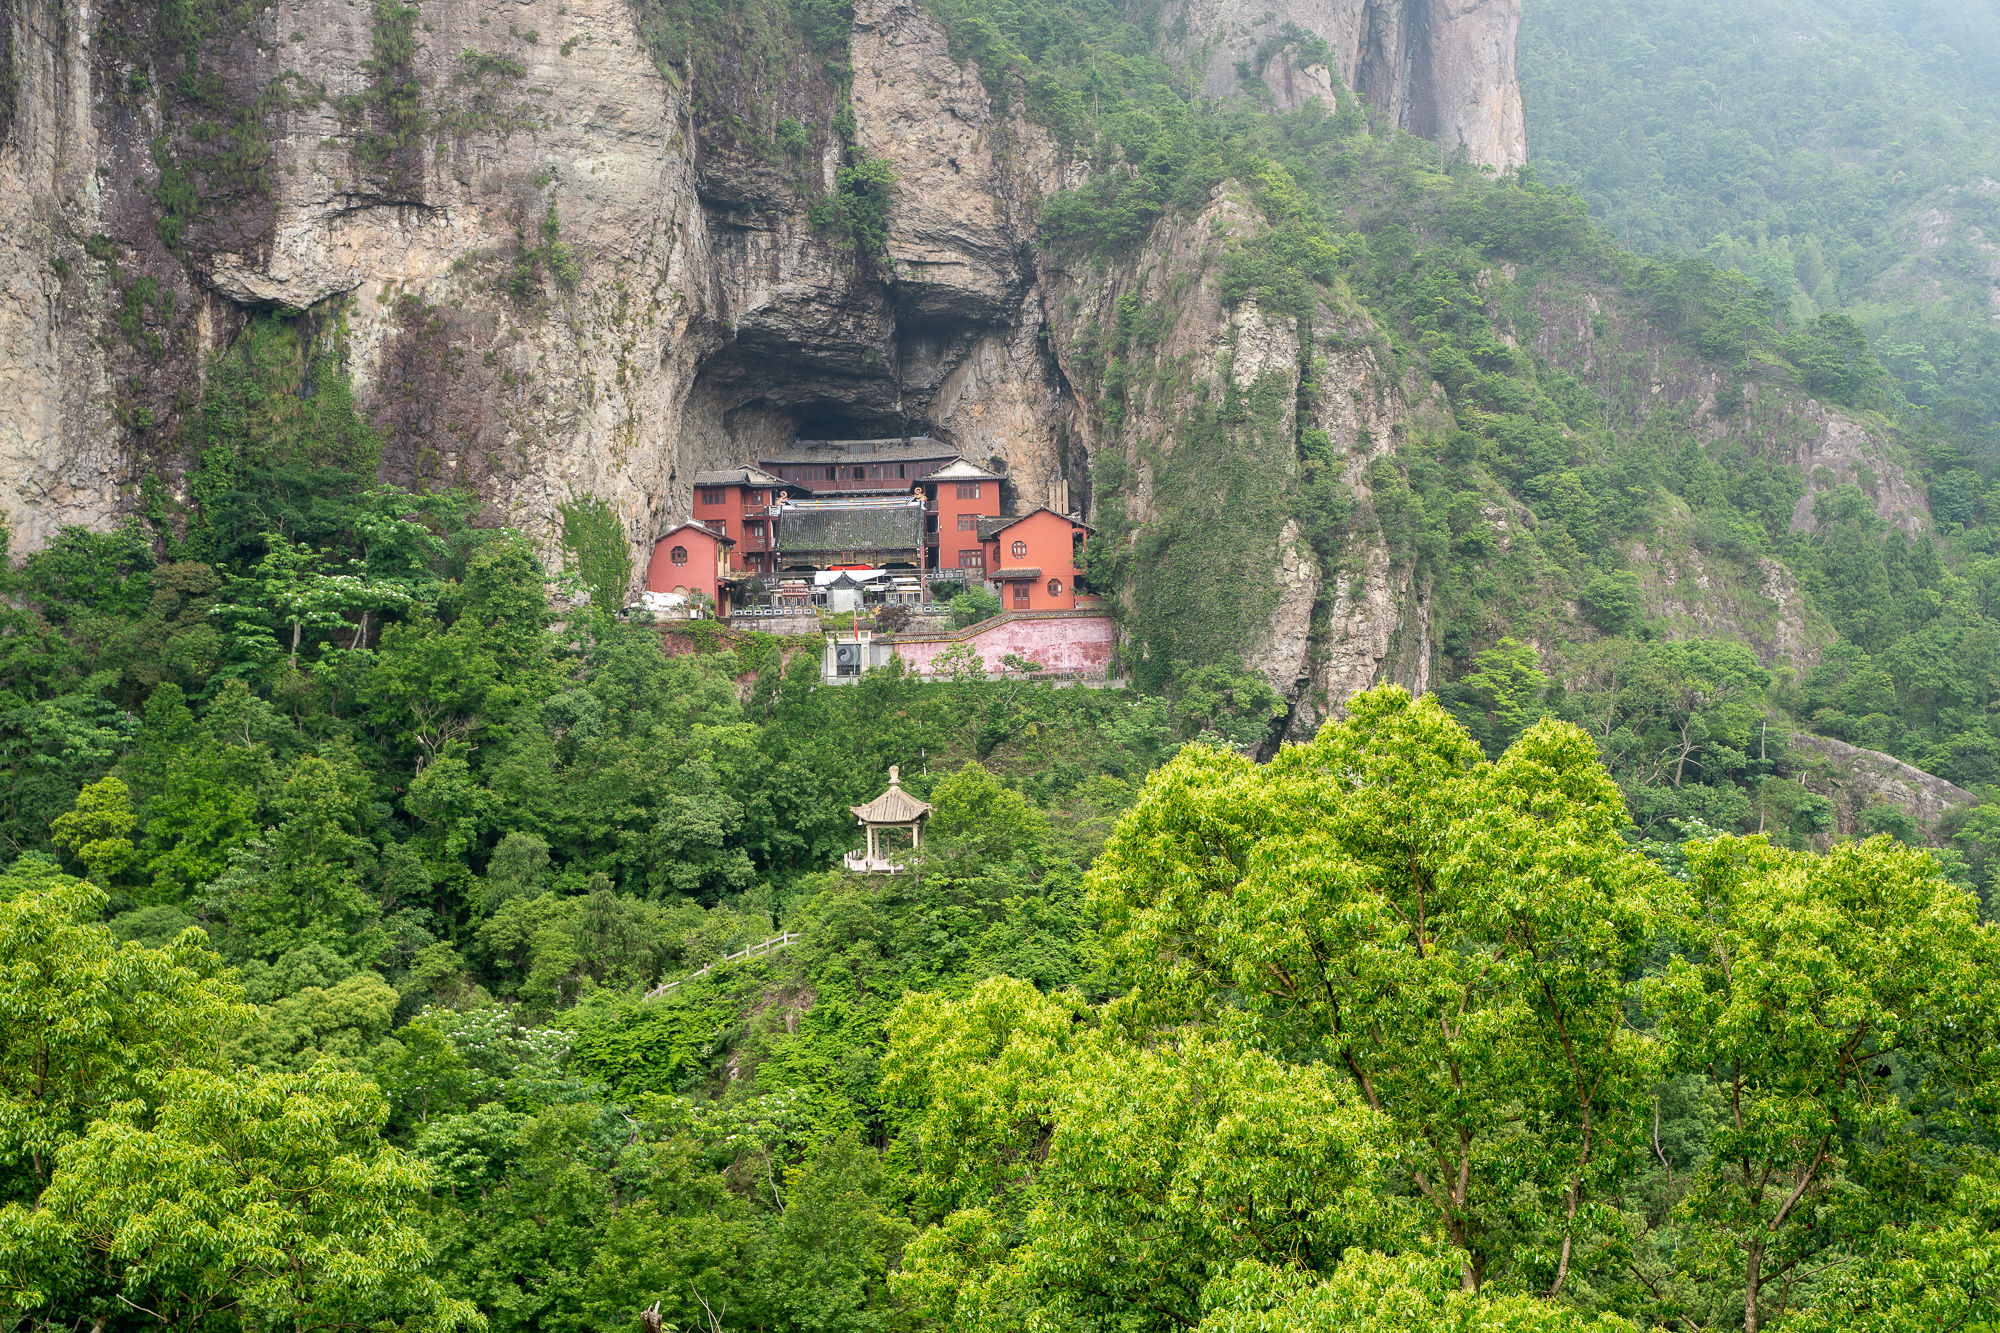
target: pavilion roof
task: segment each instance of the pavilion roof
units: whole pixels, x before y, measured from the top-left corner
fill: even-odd
[[[850,807],[851,812],[864,823],[877,824],[911,824],[927,817],[933,807],[907,793],[900,786],[898,768],[892,767],[890,771],[890,787],[873,800],[863,805]]]

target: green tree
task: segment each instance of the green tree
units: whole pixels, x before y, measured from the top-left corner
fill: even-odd
[[[1459,680],[1459,690],[1469,696],[1467,706],[1460,708],[1461,716],[1475,726],[1489,753],[1496,754],[1542,714],[1541,701],[1549,680],[1533,647],[1507,637],[1474,658],[1475,669]]]
[[[1769,677],[1744,645],[1723,640],[1691,639],[1657,644],[1631,664],[1625,686],[1635,714],[1644,719],[1634,730],[1642,732],[1653,747],[1653,771],[1663,779],[1670,768],[1674,786],[1682,785],[1689,762],[1706,749],[1725,752],[1702,761],[1714,766],[1727,762],[1729,749],[1739,758],[1762,714],[1762,694]]]
[[[184,904],[227,868],[230,854],[256,834],[262,798],[278,786],[280,774],[270,747],[259,736],[229,735],[225,723],[245,687],[238,681],[209,710],[206,727],[197,724],[178,685],[162,683],[147,701],[144,729],[119,767],[129,780],[140,809],[138,857],[150,886],[139,895],[158,904]]]
[[[1104,1324],[1159,1331],[1196,1324],[1209,1283],[1246,1259],[1269,1257],[1308,1273],[1330,1270],[1352,1247],[1400,1241],[1409,1220],[1381,1196],[1382,1151],[1373,1117],[1325,1068],[1292,1065],[1193,1033],[1153,1046],[1128,1046],[1100,1028],[1079,1026],[1075,1000],[1042,995],[1014,979],[993,979],[960,1002],[913,994],[897,1010],[885,1072],[885,1093],[908,1110],[919,1155],[919,1193],[952,1207],[944,1222],[911,1243],[897,1288],[930,1322],[961,1331]]]
[[[416,751],[418,769],[436,761],[455,742],[472,740],[485,724],[488,705],[502,679],[502,666],[474,625],[463,623],[448,628],[427,617],[389,627],[382,636],[379,659],[362,683],[361,698],[377,725],[391,733],[398,743]]]
[[[889,1276],[914,1228],[893,1209],[891,1189],[881,1159],[851,1129],[819,1138],[786,1183],[784,1206],[772,1229],[768,1261],[772,1316],[801,1333],[870,1333],[902,1327],[904,1316],[890,1293]]]
[[[1416,1255],[1390,1257],[1360,1251],[1349,1255],[1335,1272],[1322,1278],[1267,1262],[1245,1261],[1210,1288],[1200,1333],[1400,1333],[1417,1328],[1436,1333],[1629,1333],[1638,1326],[1614,1315],[1591,1316],[1564,1306],[1519,1295],[1477,1297],[1450,1289],[1451,1261]]]
[[[136,826],[127,785],[117,777],[108,777],[82,789],[73,808],[51,823],[51,841],[68,851],[85,866],[92,881],[107,889],[134,862],[137,854],[130,838]]]
[[[378,1089],[357,1075],[319,1068],[304,1073],[270,1075],[184,1070],[166,1076],[157,1108],[123,1105],[62,1151],[58,1170],[25,1234],[8,1234],[0,1245],[43,1248],[47,1273],[81,1262],[90,1266],[127,1307],[145,1311],[170,1328],[330,1330],[357,1327],[442,1331],[484,1326],[469,1303],[446,1297],[427,1269],[430,1251],[414,1221],[431,1179],[423,1163],[377,1140],[387,1108]],[[33,1305],[44,1293],[29,1289],[18,1299]]]
[[[272,802],[277,824],[233,855],[230,868],[206,890],[201,913],[215,924],[225,949],[237,957],[270,960],[310,944],[322,945],[341,955],[371,962],[382,943],[378,927],[379,903],[374,893],[375,847],[361,832],[367,801],[366,777],[350,760],[336,753],[332,758],[308,754],[293,763]]]
[[[232,627],[232,636],[245,660],[261,665],[271,659],[273,647],[262,636],[275,628],[288,642],[288,666],[296,671],[303,637],[309,632],[317,636],[349,628],[346,612],[400,610],[412,601],[409,592],[396,581],[378,579],[366,573],[329,572],[326,554],[292,542],[273,532],[262,536],[266,551],[248,578],[234,581],[215,611],[216,617]]]
[[[1633,572],[1622,570],[1593,576],[1578,595],[1578,603],[1595,627],[1607,634],[1618,634],[1626,631],[1639,619],[1643,611],[1639,581]]]
[[[1350,717],[1261,767],[1196,746],[1156,774],[1090,875],[1111,953],[1132,980],[1137,1010],[1162,1023],[1201,1016],[1247,1034],[1266,1050],[1330,1062],[1390,1125],[1413,1190],[1462,1258],[1462,1282],[1472,1291],[1492,1276],[1560,1292],[1580,1251],[1617,1225],[1612,1196],[1639,1145],[1640,1109],[1650,1104],[1653,1059],[1632,1028],[1633,979],[1672,900],[1672,885],[1620,839],[1624,806],[1585,735],[1554,721],[1532,726],[1497,763],[1482,763],[1470,736],[1435,703],[1386,687],[1350,698]]]
[[[60,874],[48,861],[31,857],[0,874],[0,1183],[0,1199],[9,1208],[32,1203],[53,1172],[60,1151],[119,1103],[156,1097],[165,1075],[181,1066],[215,1066],[222,1031],[246,1015],[236,988],[199,932],[188,931],[162,949],[118,941],[100,919],[107,899],[100,889]]]
[[[1952,1037],[1947,1024],[1957,996],[1982,989],[1978,911],[1971,895],[1939,878],[1930,856],[1881,839],[1839,847],[1823,858],[1779,851],[1756,839],[1721,838],[1688,846],[1693,911],[1675,928],[1686,949],[1646,991],[1676,1066],[1708,1079],[1726,1111],[1709,1138],[1707,1157],[1683,1207],[1703,1225],[1685,1255],[1705,1276],[1741,1282],[1743,1328],[1754,1333],[1766,1316],[1765,1290],[1848,1240],[1843,1220],[1870,1215],[1853,1197],[1867,1190],[1869,1157],[1903,1154],[1908,1113],[1888,1079],[1898,1062],[1925,1063]],[[1904,1206],[1899,1193],[1881,1206],[1891,1216]],[[1838,1192],[1848,1196],[1843,1207],[1819,1207]]]
[[[982,585],[967,587],[965,591],[957,594],[950,599],[949,606],[954,625],[962,628],[999,614],[1003,608],[1000,598]]]

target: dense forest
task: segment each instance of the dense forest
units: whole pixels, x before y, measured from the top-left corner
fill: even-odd
[[[1576,186],[1621,245],[1643,253],[1699,254],[1749,276],[1799,319],[1834,310],[1858,318],[1909,399],[1967,425],[1992,422],[2000,412],[2000,329],[1994,328],[1992,235],[2000,186],[2000,93],[1990,75],[2000,55],[2000,12],[1983,0],[1908,0],[1643,4],[1617,0],[1532,0],[1525,7],[1519,56],[1535,160],[1548,179]]]
[[[187,500],[149,486],[139,520],[0,563],[0,1324],[25,1329],[1092,1330],[1980,1329],[2000,1320],[1992,1235],[2000,1222],[2000,939],[1986,920],[2000,866],[2000,472],[1970,361],[1922,389],[1861,297],[1863,208],[1785,225],[1685,173],[1599,211],[1537,170],[1495,177],[1375,121],[1355,98],[1291,114],[1191,102],[1143,5],[935,0],[958,52],[1097,169],[1048,206],[1042,242],[1079,265],[1116,260],[1160,222],[1239,188],[1264,224],[1225,257],[1228,298],[1312,323],[1337,299],[1367,312],[1388,365],[1441,388],[1443,419],[1372,462],[1364,503],[1315,432],[1301,431],[1287,511],[1333,574],[1371,541],[1436,587],[1439,688],[1369,690],[1310,742],[1280,746],[1284,701],[1233,657],[1229,635],[1145,581],[1170,546],[1123,512],[1112,475],[1088,572],[1153,652],[1120,690],[882,671],[837,690],[779,639],[620,614],[625,571],[579,510],[561,576],[522,534],[475,524],[472,495],[376,486],[380,442],[348,394],[336,332],[265,313],[211,364],[186,428]],[[1936,519],[1913,533],[1880,517],[1860,486],[1825,489],[1795,528],[1807,481],[1722,426],[1644,421],[1529,349],[1540,301],[1574,287],[1725,383],[1716,416],[1744,422],[1787,394],[1817,396],[1893,439]],[[1799,674],[1725,635],[1689,634],[1647,600],[1638,542],[1698,551],[1722,579],[1776,566],[1797,578],[1823,651]],[[1983,797],[1932,830],[1886,802],[1841,825],[1796,731],[1889,751]],[[717,53],[791,34],[839,71],[847,16],[834,5],[651,6],[654,39]],[[892,764],[934,813],[906,875],[857,877],[835,869]],[[1115,404],[1158,375],[1158,312],[1132,302],[1096,338],[1089,389]],[[826,212],[866,253],[881,167],[851,155]],[[1176,530],[1192,549],[1239,539],[1222,517]],[[1765,269],[1790,235],[1794,289]],[[1710,244],[1758,224],[1751,250]]]

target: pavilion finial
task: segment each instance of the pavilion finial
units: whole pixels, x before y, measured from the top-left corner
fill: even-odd
[[[889,770],[889,777],[890,785],[894,787],[899,785],[899,766],[892,765]]]

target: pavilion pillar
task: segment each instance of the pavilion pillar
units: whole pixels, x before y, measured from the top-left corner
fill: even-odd
[[[868,859],[872,863],[878,859],[878,843],[876,826],[869,824],[867,832]]]

